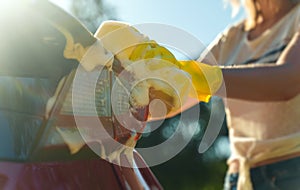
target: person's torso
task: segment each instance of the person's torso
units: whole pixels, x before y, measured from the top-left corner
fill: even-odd
[[[233,155],[238,151],[239,154],[246,155],[261,151],[264,143],[270,140],[275,142],[294,134],[299,133],[300,125],[300,95],[299,95],[288,101],[266,102],[259,102],[234,99],[226,99],[226,108],[228,124],[232,146]],[[288,14],[259,37],[249,41],[247,37],[247,32],[243,31],[241,23],[231,28],[221,37],[216,45],[212,47],[212,52],[220,65],[236,65],[276,63],[278,58],[293,36],[299,29],[299,22],[300,8],[298,5]],[[288,87],[293,89],[293,86]]]

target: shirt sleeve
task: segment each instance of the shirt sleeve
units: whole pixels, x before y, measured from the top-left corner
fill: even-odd
[[[215,40],[210,43],[208,47],[202,52],[200,56],[197,60],[199,62],[201,62],[206,63],[211,65],[215,65],[219,63],[219,54],[222,44],[222,40],[224,37],[223,33],[220,33],[215,39]]]
[[[236,36],[242,31],[243,21],[240,21],[232,25],[230,25],[226,28],[220,33],[217,36],[208,46],[203,52],[197,60],[197,61],[210,64],[213,65],[226,65],[227,59],[230,54],[232,54],[232,52],[236,45],[234,41],[236,41]]]

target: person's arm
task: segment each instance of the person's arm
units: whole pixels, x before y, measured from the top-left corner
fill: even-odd
[[[300,35],[297,33],[284,51],[279,58],[277,64],[267,65],[251,65],[232,67],[223,67],[222,70],[225,83],[226,93],[226,97],[240,99],[258,101],[281,101],[290,99],[297,95],[300,91],[300,63],[298,63],[300,60]],[[225,96],[222,92],[222,88],[215,95]],[[223,88],[224,91],[224,85]]]

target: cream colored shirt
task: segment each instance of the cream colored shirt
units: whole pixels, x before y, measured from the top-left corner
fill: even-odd
[[[272,158],[291,154],[296,152],[300,152],[300,94],[294,98],[288,101],[274,102],[262,102],[248,101],[233,99],[227,99],[225,104],[231,145],[231,156],[228,161],[229,163],[236,159],[240,162],[240,178],[238,183],[239,189],[251,189],[249,182],[249,168],[255,163]],[[300,17],[300,5],[297,5],[294,9],[278,22],[256,39],[249,41],[247,37],[247,32],[243,31],[243,22],[237,24],[231,27],[221,34],[217,38],[208,48],[212,53],[217,61],[221,65],[242,65],[252,63],[275,63],[282,51],[287,45],[295,33],[299,31]]]

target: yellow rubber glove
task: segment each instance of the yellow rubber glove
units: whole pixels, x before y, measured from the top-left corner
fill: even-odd
[[[179,68],[185,71],[191,75],[192,79],[193,85],[197,93],[197,96],[198,100],[202,101],[207,102],[209,101],[211,96],[216,93],[216,92],[220,87],[222,83],[223,79],[223,77],[221,69],[217,66],[213,66],[199,62],[191,60],[192,61],[179,61]]]
[[[152,59],[150,58],[162,59],[161,64],[165,64],[166,61],[170,63],[174,64],[180,69],[186,72],[191,75],[193,86],[197,93],[196,95],[192,91],[190,94],[191,97],[196,98],[200,101],[208,102],[213,94],[219,89],[221,85],[223,80],[222,73],[220,68],[216,66],[210,66],[210,65],[191,60],[192,61],[177,61],[174,55],[167,49],[161,46],[154,41],[150,41],[143,44],[138,44],[131,54],[132,55],[128,58],[132,61],[137,61],[143,59]]]

